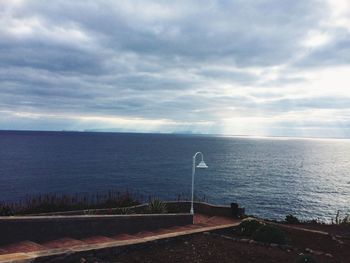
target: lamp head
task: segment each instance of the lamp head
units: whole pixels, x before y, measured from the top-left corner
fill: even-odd
[[[208,167],[203,160],[195,167],[203,169],[209,168]]]

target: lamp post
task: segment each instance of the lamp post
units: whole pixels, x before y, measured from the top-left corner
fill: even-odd
[[[209,167],[205,164],[205,163],[203,159],[203,154],[201,152],[197,152],[193,157],[192,175],[192,192],[191,207],[190,214],[194,214],[193,202],[194,196],[194,181],[195,169],[196,167],[201,169],[205,169]],[[197,166],[195,165],[196,161],[196,158],[199,153],[201,156],[201,161]]]

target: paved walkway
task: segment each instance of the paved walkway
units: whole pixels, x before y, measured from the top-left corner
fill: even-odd
[[[239,224],[240,220],[229,218],[214,216],[213,217],[196,214],[194,218],[194,224],[183,226],[177,226],[165,229],[158,229],[154,231],[144,231],[134,234],[122,234],[115,236],[108,237],[106,236],[95,236],[79,240],[67,237],[40,244],[30,241],[23,241],[18,243],[5,246],[0,248],[0,263],[7,262],[29,262],[34,259],[45,256],[55,256],[99,249],[103,249],[138,244],[152,241],[197,233],[219,229],[234,226]]]

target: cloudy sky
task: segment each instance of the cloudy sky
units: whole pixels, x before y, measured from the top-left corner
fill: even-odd
[[[144,132],[184,132],[268,136],[340,137],[350,137],[350,0],[305,0],[159,1],[97,1],[43,1],[0,0],[0,129],[39,130],[106,130]]]

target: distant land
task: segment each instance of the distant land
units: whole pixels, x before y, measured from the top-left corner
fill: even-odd
[[[132,131],[134,130],[116,129],[111,128],[109,129],[95,129],[73,130],[66,129],[60,130],[27,130],[29,129],[23,130],[14,130],[0,129],[0,132],[68,132],[85,133],[83,132],[92,133],[119,133],[124,134],[128,133],[141,134],[158,134],[189,135],[208,136],[227,137],[259,139],[289,139],[322,140],[350,140],[350,138],[346,137],[313,137],[291,136],[278,136],[258,135],[226,134],[213,134],[188,131],[166,132],[156,131],[148,132]]]

